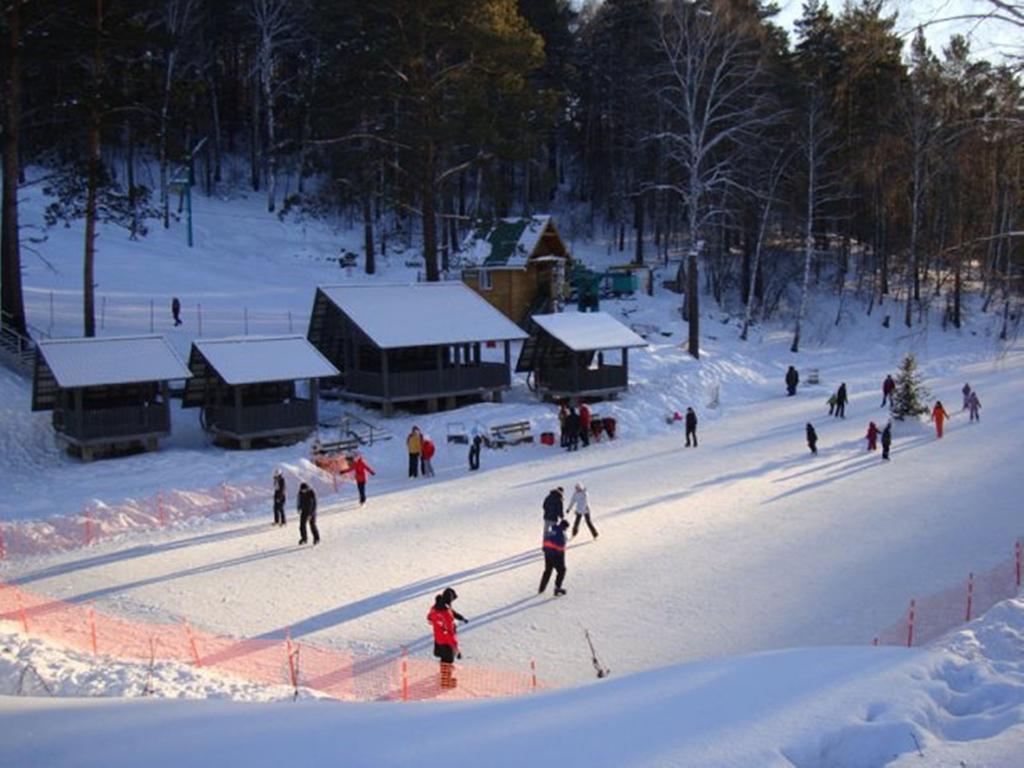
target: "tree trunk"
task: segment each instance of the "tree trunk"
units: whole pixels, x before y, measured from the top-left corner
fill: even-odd
[[[101,46],[103,13],[102,0],[96,0],[95,38],[92,65],[92,89],[88,130],[88,166],[87,195],[85,211],[85,227],[83,289],[84,334],[87,338],[95,336],[94,266],[97,202],[101,157],[101,120],[99,98],[99,93],[102,63],[102,53]]]
[[[808,153],[808,179],[805,233],[804,243],[805,251],[805,260],[801,290],[801,298],[796,319],[793,341],[791,347],[791,352],[798,353],[802,330],[802,324],[806,311],[815,241],[813,233],[814,216],[815,208],[817,158],[812,144],[816,137],[812,111],[808,137],[812,143]]]
[[[125,166],[126,181],[128,201],[131,213],[130,234],[130,240],[137,240],[140,227],[135,179],[134,156],[135,144],[133,127],[130,117],[125,119],[124,126],[124,137],[126,157]]]
[[[435,176],[436,148],[432,142],[427,142],[423,150],[422,167],[420,185],[422,213],[424,265],[426,279],[429,283],[439,281],[440,277],[438,266],[436,219]]]
[[[688,255],[687,276],[688,342],[688,352],[695,360],[700,358],[699,345],[699,309],[697,252],[696,245],[692,245]]]
[[[644,244],[645,210],[643,196],[641,192],[634,195],[634,213],[635,245],[634,264],[640,265],[644,265]]]
[[[168,129],[171,89],[176,58],[176,51],[172,48],[166,52],[163,95],[159,121],[158,138],[158,150],[160,197],[163,213],[163,225],[165,229],[169,229],[169,212]]]
[[[208,77],[210,93],[210,99],[212,126],[213,179],[214,185],[219,184],[222,179],[222,134],[220,114],[218,80],[216,72],[216,65],[214,64],[213,71]]]
[[[274,212],[276,205],[277,162],[275,123],[275,114],[272,82],[274,62],[273,54],[269,47],[270,41],[264,40],[265,49],[262,58],[261,66],[266,119],[266,145],[265,149],[267,173],[267,212]]]
[[[19,233],[17,188],[20,168],[19,151],[21,109],[21,47],[20,10],[23,0],[13,0],[5,9],[7,32],[0,41],[0,53],[3,69],[3,106],[2,131],[3,139],[2,210],[0,217],[0,307],[3,323],[16,332],[27,335],[27,329],[22,288]]]
[[[260,167],[259,163],[260,151],[260,139],[259,100],[260,88],[252,88],[251,99],[251,112],[250,129],[251,133],[250,148],[250,164],[251,184],[254,192],[258,192],[260,188]]]

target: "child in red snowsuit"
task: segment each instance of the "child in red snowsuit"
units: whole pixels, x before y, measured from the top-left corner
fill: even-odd
[[[874,451],[877,449],[877,439],[879,434],[879,430],[874,422],[870,422],[868,428],[866,436],[867,442],[867,450]]]
[[[427,620],[433,627],[434,641],[434,655],[440,659],[440,683],[442,688],[455,688],[458,680],[452,676],[454,659],[459,655],[454,613],[449,604],[442,595],[436,595],[435,604],[428,613]]]
[[[943,435],[944,420],[949,418],[949,414],[945,410],[941,402],[936,400],[936,404],[933,409],[931,415],[931,420],[935,422],[937,439],[941,439]]]

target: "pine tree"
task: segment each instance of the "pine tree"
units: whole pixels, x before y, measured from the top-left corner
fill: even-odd
[[[909,416],[915,417],[928,412],[928,407],[925,403],[930,397],[930,393],[923,383],[923,378],[918,370],[916,360],[912,354],[908,354],[902,362],[896,381],[896,386],[891,403],[891,413],[895,419],[902,420]]]

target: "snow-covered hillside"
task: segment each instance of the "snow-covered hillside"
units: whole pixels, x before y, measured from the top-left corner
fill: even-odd
[[[200,764],[207,749],[268,765],[306,739],[305,762],[345,760],[362,765],[451,762],[501,764],[554,760],[567,764],[760,765],[879,765],[894,760],[932,760],[965,760],[967,765],[1000,765],[1024,736],[1019,654],[1024,605],[1007,602],[975,629],[928,651],[870,647],[871,640],[903,620],[908,600],[960,589],[969,572],[984,573],[1005,564],[1021,534],[1020,424],[1024,421],[1024,348],[995,341],[992,320],[978,312],[958,334],[932,326],[882,328],[882,313],[847,312],[838,328],[830,301],[814,309],[800,356],[789,354],[787,329],[773,324],[740,343],[735,321],[710,309],[704,324],[704,355],[698,363],[684,354],[677,296],[662,292],[604,303],[602,308],[649,332],[650,347],[631,356],[631,391],[594,411],[617,418],[620,437],[570,454],[539,444],[485,452],[481,473],[467,473],[464,446],[443,443],[449,422],[532,420],[535,432],[554,428],[556,415],[517,380],[507,400],[434,415],[401,415],[386,423],[398,438],[365,451],[378,474],[370,480],[368,506],[359,509],[350,487],[322,510],[322,546],[300,550],[294,529],[272,528],[269,509],[256,507],[192,528],[141,530],[82,550],[0,560],[0,582],[131,618],[185,619],[204,630],[245,637],[294,637],[353,652],[430,656],[425,614],[436,591],[453,585],[471,622],[460,630],[467,664],[524,671],[534,658],[541,678],[569,687],[594,676],[583,630],[590,629],[612,680],[502,703],[422,706],[289,704],[256,711],[238,704],[104,703],[3,699],[1,765],[116,765],[117,754],[76,750],[80,734],[121,730],[149,745],[193,722],[181,751],[157,749],[168,764]],[[242,321],[266,317],[302,332],[315,284],[352,278],[326,259],[348,240],[315,223],[283,225],[243,199],[200,202],[198,248],[188,253],[174,230],[134,244],[107,230],[100,242],[99,294],[109,290],[110,332],[149,331],[149,298],[163,307],[153,324],[185,351],[199,312],[174,331],[165,305],[177,294],[187,308],[202,304],[208,336],[212,309]],[[60,455],[49,434],[46,414],[29,414],[27,383],[3,372],[0,518],[8,525],[172,490],[203,489],[225,480],[267,482],[274,466],[302,461],[308,445],[242,453],[210,447],[191,411],[174,412],[174,435],[159,452],[84,465]],[[931,391],[955,414],[941,442],[927,424],[899,425],[890,463],[864,450],[867,421],[885,422],[879,383],[907,350],[918,354]],[[583,530],[568,551],[567,597],[538,598],[542,498],[551,487],[588,486],[600,539]],[[46,328],[50,289],[58,309],[77,278],[80,231],[58,231],[41,251],[56,273],[34,261],[25,280],[33,296],[32,323]],[[402,437],[416,423],[439,443],[436,479],[407,479]],[[820,370],[821,383],[787,399],[781,378],[788,364]],[[689,406],[700,415],[700,448],[682,448],[680,426],[665,417]],[[978,389],[983,421],[970,424],[957,408],[964,380]],[[845,421],[828,418],[825,397],[843,381],[852,395]],[[377,280],[409,280],[416,270],[396,255]],[[819,455],[811,457],[802,437],[808,420],[819,428]],[[947,628],[923,611],[919,643]],[[593,243],[576,252],[605,263],[615,259]],[[182,688],[235,696],[207,681]],[[111,308],[130,301],[137,311],[119,316]]]

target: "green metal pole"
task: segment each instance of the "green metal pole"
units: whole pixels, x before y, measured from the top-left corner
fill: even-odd
[[[187,243],[189,248],[193,248],[193,230],[192,215],[191,192],[192,185],[190,180],[185,186],[187,217]]]

